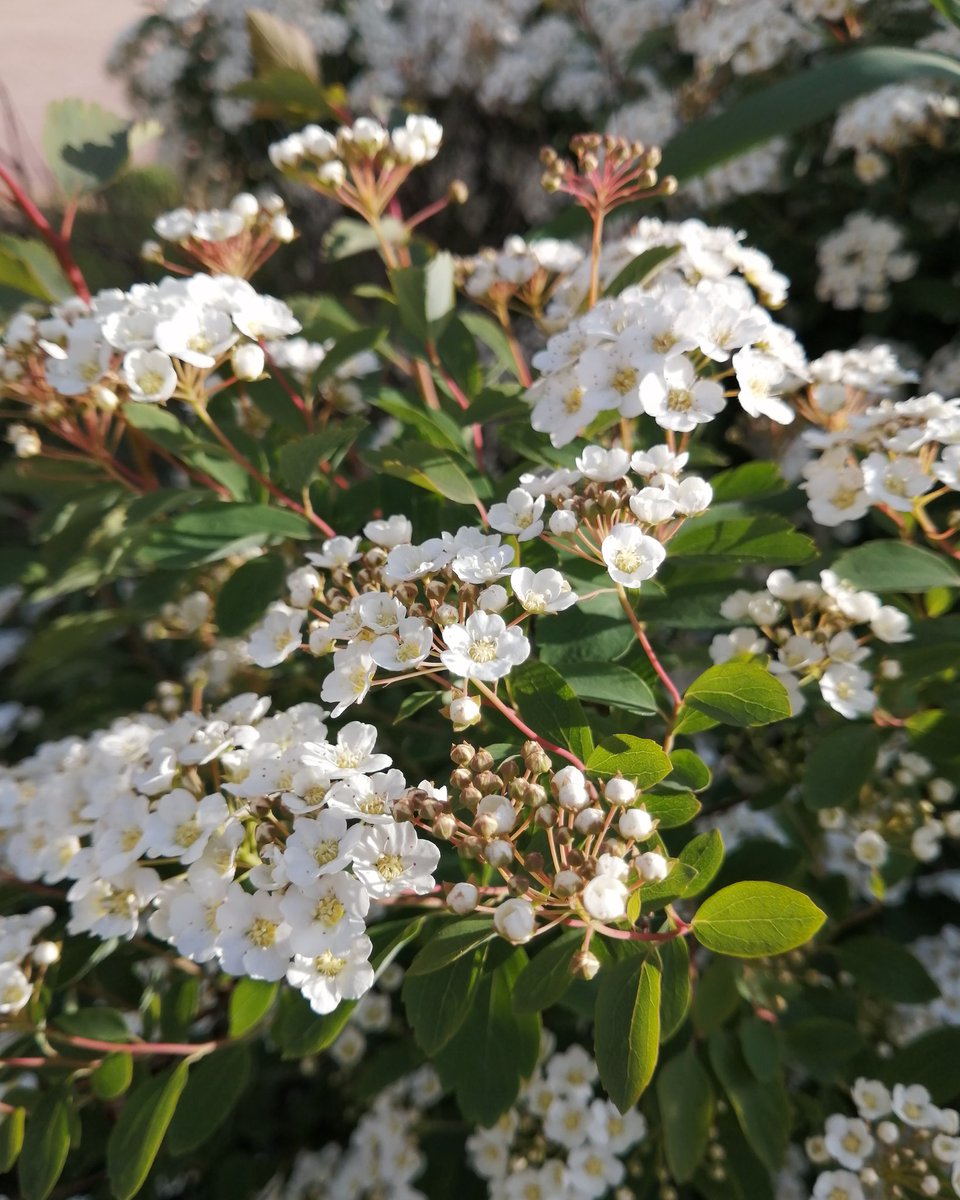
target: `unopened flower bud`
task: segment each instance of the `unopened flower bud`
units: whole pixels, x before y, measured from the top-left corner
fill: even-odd
[[[574,870],[562,870],[555,875],[553,883],[553,890],[559,897],[566,898],[572,896],[580,890],[583,882],[579,875]]]
[[[61,953],[60,946],[56,943],[48,940],[37,943],[34,947],[31,956],[34,963],[39,966],[43,967],[47,967],[55,963],[59,960]]]
[[[476,752],[472,767],[475,772],[487,772],[491,770],[494,765],[494,760],[491,754],[485,749],[481,749]]]
[[[512,843],[504,839],[497,839],[488,844],[484,853],[485,860],[491,866],[498,869],[508,867],[514,860],[514,849]]]
[[[503,789],[503,782],[499,775],[488,770],[479,772],[474,778],[474,784],[480,791],[484,795],[500,794]]]
[[[576,531],[578,522],[574,512],[564,509],[559,509],[550,515],[548,524],[551,532],[557,536],[569,535]]]
[[[475,810],[482,799],[482,793],[475,787],[471,784],[470,786],[463,789],[460,798],[462,803],[469,808]]]
[[[446,603],[438,606],[435,611],[434,618],[439,626],[444,627],[458,623],[459,618],[458,609],[454,606]]]
[[[571,972],[575,977],[588,980],[592,980],[600,970],[601,962],[595,954],[588,950],[582,950],[573,956],[570,965]]]
[[[488,840],[496,836],[498,829],[498,824],[494,816],[488,813],[482,813],[473,821],[473,830],[482,838]]]
[[[627,839],[644,840],[652,835],[655,827],[655,822],[648,812],[642,808],[630,808],[623,812],[618,822],[618,829],[622,837]]]
[[[534,815],[534,821],[536,825],[542,828],[552,828],[557,824],[558,818],[558,813],[552,806],[544,804],[537,808]]]
[[[457,827],[457,822],[455,817],[449,813],[444,813],[436,818],[431,831],[441,840],[450,840],[455,834]]]
[[[604,786],[604,795],[609,803],[626,806],[633,803],[637,793],[636,786],[629,780],[618,776],[608,780]]]
[[[147,240],[142,244],[141,251],[141,258],[145,261],[151,263],[161,263],[163,260],[163,252],[161,244],[154,240]]]
[[[450,778],[451,786],[457,790],[462,791],[466,788],[471,786],[473,782],[473,774],[467,767],[459,767],[452,772]]]
[[[456,205],[462,205],[466,203],[469,198],[469,189],[467,185],[463,180],[455,179],[450,184],[448,188],[447,195],[449,203]]]
[[[661,854],[651,851],[640,855],[636,861],[637,870],[645,882],[658,882],[664,880],[669,873],[669,864],[666,858]]]
[[[456,727],[461,729],[479,723],[481,716],[481,706],[472,696],[454,697],[449,706],[450,719]]]
[[[525,859],[525,866],[530,872],[539,873],[543,871],[545,865],[543,855],[536,851],[533,851],[526,854]]]
[[[603,824],[604,814],[602,809],[595,807],[588,807],[581,810],[575,817],[574,826],[579,833],[589,836],[599,832]]]
[[[499,774],[506,785],[517,779],[519,772],[519,766],[515,760],[508,760],[501,764],[499,770]]]
[[[498,933],[506,940],[514,944],[522,944],[530,940],[536,929],[535,911],[528,901],[518,898],[513,898],[506,901],[496,908],[494,915],[494,925]]]
[[[265,355],[263,349],[255,343],[249,342],[236,345],[232,353],[232,363],[234,372],[239,379],[249,381],[257,380],[263,375],[265,363]]]
[[[393,818],[398,822],[408,822],[413,820],[415,815],[415,809],[413,801],[409,797],[403,796],[393,802],[392,812]]]
[[[477,887],[470,883],[462,882],[454,885],[447,896],[447,906],[458,915],[465,915],[475,910],[479,899],[479,893]]]

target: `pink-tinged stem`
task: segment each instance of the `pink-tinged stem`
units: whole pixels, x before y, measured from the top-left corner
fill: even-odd
[[[650,663],[669,694],[676,714],[682,704],[682,698],[671,678],[660,662],[646,635],[644,628],[637,618],[622,586],[618,585],[617,590],[621,605],[629,619],[637,637]]]
[[[55,230],[9,171],[0,163],[0,181],[6,184],[14,201],[50,248],[77,296],[86,302],[90,301],[91,295],[84,277],[70,250],[68,238]],[[68,205],[64,219],[64,227],[68,235],[72,227],[73,213]]]
[[[684,924],[674,929],[660,933],[618,929],[596,922],[585,922],[578,919],[571,919],[566,923],[573,927],[588,929],[592,929],[614,939],[636,941],[657,944],[661,944],[686,935],[691,926]]]
[[[131,1043],[119,1042],[110,1042],[65,1034],[50,1028],[47,1032],[48,1037],[64,1041],[73,1046],[84,1049],[103,1051],[109,1053],[121,1052],[139,1056],[160,1055],[189,1057],[208,1054],[219,1048],[223,1043],[216,1041],[200,1043],[182,1043],[140,1042]]]
[[[566,749],[545,739],[525,724],[514,710],[503,703],[495,693],[479,680],[473,680],[474,684],[478,689],[489,701],[495,707],[517,728],[529,738],[535,741],[545,749],[562,757],[581,770],[585,770],[585,763],[574,754]]]

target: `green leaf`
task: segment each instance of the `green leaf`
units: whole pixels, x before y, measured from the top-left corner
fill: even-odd
[[[49,103],[45,115],[41,141],[46,162],[64,193],[70,197],[98,190],[110,183],[128,164],[131,151],[131,141],[145,140],[146,130],[135,130],[128,120],[106,110],[97,104],[72,98]]]
[[[276,67],[263,71],[256,79],[243,80],[228,90],[228,95],[255,101],[255,116],[260,119],[281,120],[291,125],[295,120],[304,121],[315,120],[329,113],[330,108],[327,91],[302,71],[288,68]]]
[[[406,973],[409,978],[431,974],[470,954],[480,946],[494,938],[496,934],[489,919],[481,917],[467,918],[445,922],[416,955]]]
[[[454,280],[454,264],[452,256],[447,251],[441,251],[425,266],[400,267],[389,270],[388,274],[398,305],[401,322],[411,334],[423,343],[435,341],[439,337],[453,313],[456,299]]]
[[[945,556],[924,548],[893,540],[865,542],[842,554],[834,563],[832,568],[839,578],[850,583],[857,588],[880,592],[921,592],[934,587],[960,587],[960,570]]]
[[[698,712],[723,723],[738,726],[759,726],[788,718],[792,714],[789,698],[783,685],[764,667],[754,663],[731,661],[710,668],[698,677],[687,690],[684,696],[684,703]]]
[[[664,794],[649,794],[644,797],[643,803],[648,812],[659,821],[659,827],[664,829],[679,827],[692,821],[701,810],[701,804],[691,792]]]
[[[32,1110],[27,1120],[17,1171],[22,1200],[45,1200],[51,1193],[62,1173],[70,1146],[70,1115],[68,1105],[61,1091],[46,1093]]]
[[[721,1027],[740,1008],[740,997],[738,989],[738,976],[731,960],[718,958],[708,963],[700,975],[693,998],[692,1013],[693,1024],[700,1034],[708,1035]]]
[[[696,874],[684,890],[682,894],[685,899],[701,894],[713,881],[719,871],[724,859],[724,849],[721,834],[715,829],[696,836],[684,847],[679,856],[680,862],[695,869]]]
[[[26,1110],[21,1107],[15,1107],[0,1118],[0,1175],[10,1171],[20,1154],[24,1141]]]
[[[272,13],[261,9],[251,8],[246,11],[246,21],[251,51],[258,74],[279,69],[301,73],[316,84],[320,81],[316,51],[308,33],[298,26],[283,20]]]
[[[458,1031],[468,1016],[474,994],[480,981],[486,950],[482,947],[469,954],[458,958],[436,971],[423,975],[405,974],[402,992],[404,1009],[418,1045],[429,1056],[436,1054]]]
[[[128,1090],[133,1078],[133,1057],[130,1053],[117,1052],[106,1055],[90,1076],[92,1089],[99,1098],[105,1100],[114,1100]]]
[[[521,716],[534,731],[552,742],[566,746],[583,761],[593,753],[592,735],[583,709],[572,688],[558,671],[543,662],[528,660],[512,671],[508,679],[508,686]]]
[[[659,1055],[661,971],[652,958],[633,954],[602,972],[595,1009],[594,1046],[601,1082],[609,1097],[622,1114],[633,1107],[652,1078]]]
[[[522,949],[517,948],[494,970],[483,975],[474,994],[467,1018],[459,1030],[433,1060],[444,1087],[454,1092],[460,1110],[465,1119],[486,1126],[492,1125],[515,1101],[522,1080],[529,1077],[535,1068],[540,1048],[540,1021],[536,1015],[514,1014],[510,996],[527,959]]]
[[[173,568],[215,561],[245,547],[260,546],[266,537],[311,539],[317,530],[309,521],[290,511],[265,505],[216,503],[198,505],[149,531],[135,554],[142,563]]]
[[[239,1038],[254,1028],[266,1015],[273,1005],[280,990],[280,983],[243,978],[234,985],[230,995],[228,1009],[228,1030],[230,1038]]]
[[[270,603],[279,599],[287,568],[281,557],[268,554],[249,560],[238,567],[222,587],[216,601],[215,618],[220,634],[224,637],[236,637],[246,632],[264,613]]]
[[[863,936],[843,942],[838,950],[839,965],[854,977],[858,985],[870,994],[898,1003],[911,1004],[927,1003],[940,997],[940,990],[927,971],[906,947],[892,939],[876,936]]]
[[[931,4],[948,20],[954,24],[960,26],[960,0],[930,0]]]
[[[670,752],[670,758],[673,768],[667,782],[696,792],[706,789],[711,784],[712,774],[708,766],[695,752],[685,749],[678,749]]]
[[[726,503],[743,500],[753,500],[760,499],[781,493],[786,489],[786,482],[776,464],[768,461],[754,461],[720,472],[712,477],[710,481],[713,492],[713,503]]]
[[[864,1038],[851,1022],[824,1016],[818,1016],[795,1021],[784,1030],[784,1054],[789,1061],[815,1077],[825,1081],[835,1079],[838,1074],[838,1067],[856,1057],[866,1046]]]
[[[957,1063],[960,1059],[960,1026],[948,1026],[925,1033],[899,1048],[892,1057],[881,1063],[877,1074],[890,1085],[900,1082],[920,1083],[930,1091],[934,1103],[940,1105],[951,1104],[954,1108],[960,1093],[960,1081],[957,1070]]]
[[[360,418],[352,418],[343,422],[337,423],[326,429],[286,443],[278,452],[278,463],[282,480],[294,495],[299,495],[319,473],[321,465],[329,462],[334,456],[348,448],[366,427],[366,421]]]
[[[656,742],[626,734],[616,734],[603,740],[586,760],[587,771],[602,776],[613,776],[618,772],[635,781],[639,790],[646,790],[662,780],[671,772],[672,765],[668,756]]]
[[[833,54],[813,67],[767,87],[756,89],[716,116],[693,123],[682,130],[665,148],[660,174],[671,174],[682,180],[694,178],[713,167],[777,137],[784,137],[833,116],[843,104],[883,86],[916,78],[937,78],[960,84],[960,64],[945,55],[905,48],[872,47]]]
[[[189,1062],[185,1059],[175,1067],[150,1078],[139,1084],[129,1096],[108,1139],[106,1151],[107,1172],[114,1200],[131,1200],[142,1188],[173,1117],[179,1100],[188,1080]]]
[[[113,1008],[98,1006],[78,1009],[74,1012],[60,1014],[53,1021],[54,1027],[71,1035],[104,1041],[123,1042],[131,1039],[130,1031],[121,1012]]]
[[[694,1047],[690,1045],[665,1065],[658,1075],[656,1090],[662,1125],[664,1150],[671,1175],[679,1183],[685,1183],[692,1179],[705,1153],[709,1142],[714,1110],[714,1095],[709,1075],[700,1062]]]
[[[818,737],[806,759],[802,777],[802,794],[806,807],[813,810],[842,807],[854,801],[875,770],[881,742],[879,731],[872,724],[844,722],[842,726]]]
[[[192,1070],[169,1127],[167,1144],[172,1154],[181,1155],[191,1152],[209,1139],[230,1115],[248,1085],[251,1068],[251,1052],[248,1044],[227,1045],[202,1059]]]
[[[460,428],[454,420],[441,411],[428,411],[404,398],[399,392],[387,389],[382,391],[370,401],[374,407],[389,414],[405,425],[411,426],[432,445],[452,451],[460,456],[466,456],[464,442]]]
[[[677,937],[660,945],[658,949],[662,972],[660,1042],[665,1043],[676,1034],[685,1021],[692,999],[689,949],[685,938]]]
[[[340,218],[331,225],[322,238],[321,247],[325,257],[332,261],[337,261],[370,251],[378,251],[381,243],[374,228],[368,223],[354,218]],[[380,229],[383,237],[391,246],[400,246],[408,244],[410,240],[409,232],[403,222],[389,216],[381,218]]]
[[[632,671],[616,664],[608,663],[576,663],[564,665],[563,676],[580,699],[607,705],[640,715],[648,715],[656,712],[656,700],[648,684]]]
[[[489,485],[482,478],[473,474],[468,475],[466,463],[457,461],[449,452],[422,442],[408,440],[393,444],[381,451],[367,450],[363,456],[364,462],[372,469],[406,481],[457,504],[475,505],[480,496],[479,490]]]
[[[692,921],[693,932],[702,945],[717,953],[749,958],[784,953],[808,942],[824,923],[825,915],[805,894],[782,885],[766,882],[740,882],[721,889],[701,905]]]
[[[578,952],[583,942],[583,935],[571,929],[561,933],[557,939],[541,950],[530,960],[518,977],[513,993],[513,1003],[515,1012],[522,1014],[538,1012],[550,1007],[561,999],[574,979],[571,969],[572,957]]]
[[[637,256],[618,273],[604,291],[604,296],[617,296],[628,287],[638,285],[645,286],[662,267],[680,251],[680,245],[650,247]]]
[[[48,302],[65,299],[72,291],[53,253],[46,244],[37,239],[27,239],[8,234],[0,234],[0,285],[13,288],[35,298]]]
[[[771,1023],[753,1015],[745,1019],[740,1023],[739,1032],[741,1048],[745,1061],[756,1078],[764,1082],[774,1080],[781,1070],[781,1057],[780,1046],[776,1030]]]
[[[709,1057],[714,1070],[727,1095],[745,1137],[753,1150],[770,1171],[775,1172],[781,1167],[789,1143],[790,1123],[789,1103],[782,1081],[760,1082],[752,1073],[745,1062],[736,1037],[728,1031],[718,1031],[709,1038]]]
[[[688,519],[670,541],[670,554],[672,559],[693,558],[719,559],[743,563],[777,563],[783,565],[801,564],[815,557],[816,549],[811,539],[793,528],[784,518],[772,515],[752,516],[726,516],[723,510],[718,509],[704,515]]]

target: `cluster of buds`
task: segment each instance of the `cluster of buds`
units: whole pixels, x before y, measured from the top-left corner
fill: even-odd
[[[493,311],[505,326],[509,324],[508,311],[515,309],[540,320],[557,287],[583,260],[583,251],[576,243],[547,237],[529,241],[518,235],[510,235],[500,249],[484,248],[477,255],[456,260],[456,284],[472,299]]]
[[[197,210],[184,206],[163,214],[154,221],[154,231],[159,239],[175,244],[195,263],[211,273],[250,278],[273,255],[280,245],[292,242],[297,233],[280,196],[272,193],[260,199],[249,193],[240,193],[233,198],[226,209]],[[161,243],[153,240],[144,243],[141,253],[144,259],[176,273],[188,273],[184,268],[167,261]]]
[[[451,842],[462,856],[498,871],[504,884],[490,889],[468,881],[454,885],[447,894],[447,904],[455,913],[489,912],[499,935],[518,945],[553,926],[571,923],[585,930],[583,950],[571,962],[574,972],[589,978],[599,969],[600,960],[588,950],[593,932],[631,937],[640,915],[644,888],[665,881],[671,866],[657,831],[658,822],[645,805],[635,782],[618,774],[599,783],[589,779],[581,769],[570,764],[558,769],[539,743],[529,739],[516,754],[497,764],[489,751],[462,740],[450,749],[454,765],[448,789],[414,789],[393,807],[394,819],[408,819],[429,827],[435,836]],[[636,933],[651,940],[673,935]]]
[[[386,209],[413,168],[426,164],[436,157],[442,140],[442,127],[430,117],[410,114],[402,126],[389,130],[373,118],[360,117],[351,125],[342,125],[334,133],[316,125],[310,125],[270,146],[269,157],[274,166],[288,176],[338,200],[363,215],[379,217]]]
[[[661,159],[661,149],[608,134],[584,133],[573,137],[569,145],[574,159],[562,158],[550,146],[541,150],[541,161],[545,168],[541,181],[545,190],[551,193],[562,192],[571,196],[594,216],[609,213],[622,205],[639,199],[672,194],[677,190],[677,180],[669,175],[659,180],[657,172]]]

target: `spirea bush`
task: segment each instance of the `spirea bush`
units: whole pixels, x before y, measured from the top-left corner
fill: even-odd
[[[91,293],[70,243],[75,212],[123,170],[138,131],[70,102],[53,109],[44,138],[65,206],[53,225],[3,167],[0,177],[38,236],[3,239],[4,282],[33,300],[9,308],[0,359],[8,457],[4,467],[8,764],[0,772],[1,1168],[17,1196],[329,1198],[847,1200],[960,1195],[960,919],[958,522],[960,399],[921,387],[920,366],[883,341],[808,352],[789,320],[789,279],[738,231],[664,209],[679,187],[651,144],[587,132],[543,153],[539,184],[580,219],[583,237],[521,236],[456,257],[428,235],[459,187],[412,207],[406,197],[457,133],[416,112],[390,125],[363,114],[282,134],[268,149],[277,176],[346,211],[338,228],[369,269],[362,279],[328,259],[322,293],[270,295],[251,281],[274,254],[319,259],[273,191],[157,214],[146,281]],[[837,279],[819,298],[876,307],[912,260],[881,220],[866,217],[837,236],[877,241],[875,254],[820,246]]]

